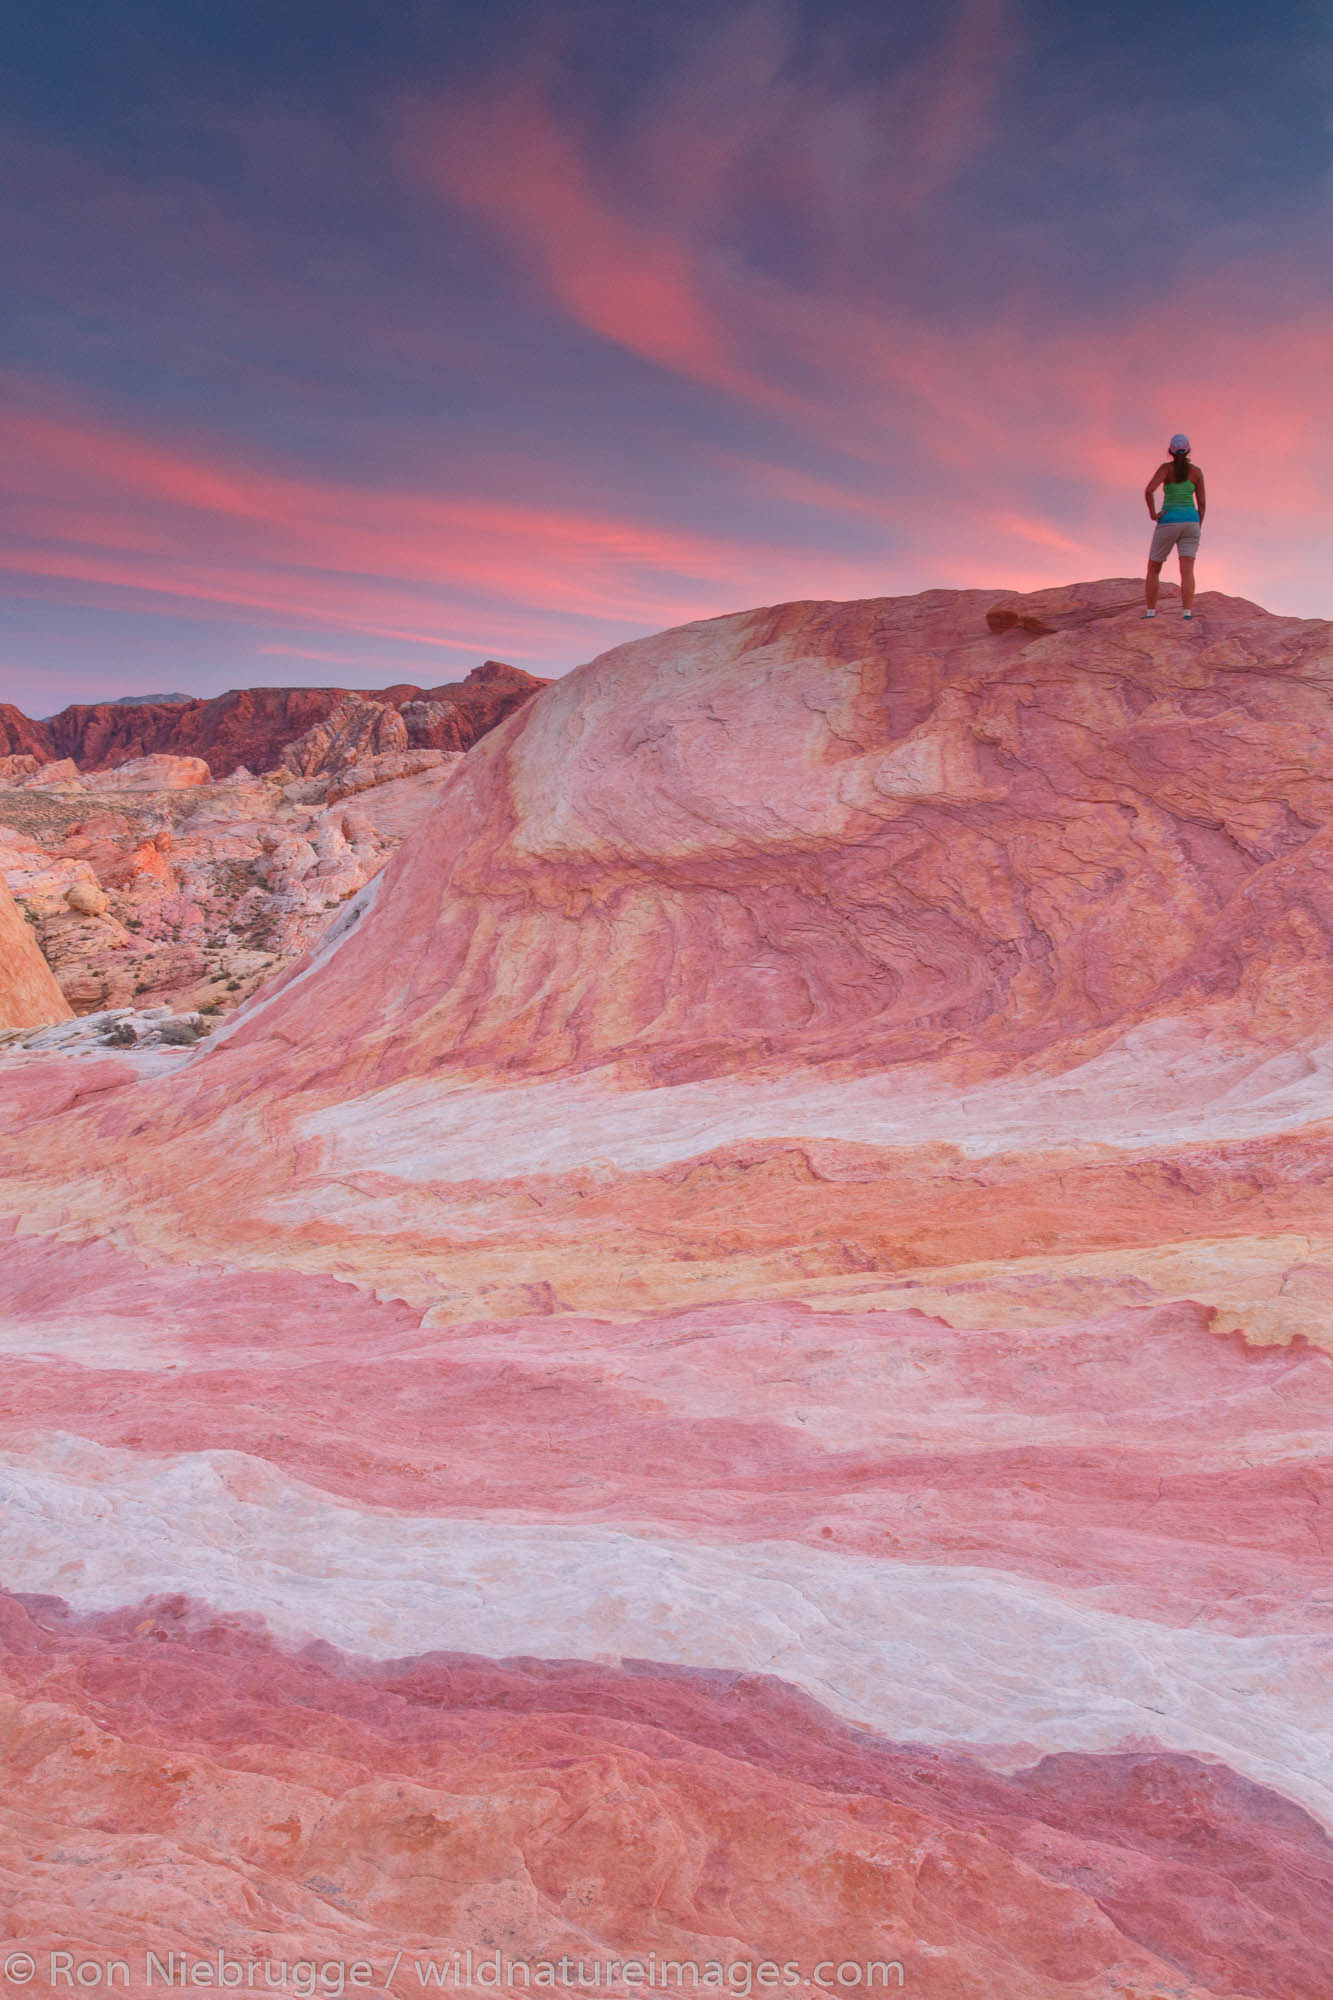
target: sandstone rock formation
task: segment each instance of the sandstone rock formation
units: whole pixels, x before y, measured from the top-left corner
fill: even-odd
[[[381,753],[406,751],[409,740],[407,726],[396,708],[384,702],[374,702],[352,693],[341,696],[322,720],[285,746],[280,756],[283,766],[305,777],[335,770]]]
[[[198,1012],[177,1013],[165,1004],[146,1008],[118,1008],[60,1020],[35,1027],[11,1028],[0,1033],[0,1046],[9,1058],[43,1056],[51,1052],[92,1060],[110,1048],[150,1057],[147,1067],[150,1074],[163,1069],[162,1052],[190,1050],[214,1030],[214,1020]]]
[[[83,775],[72,758],[49,759],[40,763],[29,757],[8,760],[10,780],[16,788],[33,790],[70,789],[86,789]]]
[[[108,771],[95,773],[85,779],[85,783],[99,789],[113,789],[119,791],[157,791],[186,789],[209,782],[212,775],[208,764],[199,757],[155,753],[147,756],[130,759]]]
[[[414,777],[428,771],[437,771],[452,764],[461,753],[428,749],[380,752],[334,768],[327,785],[325,795],[329,803],[405,778]]]
[[[4,1835],[43,1937],[138,1956],[168,1928],[238,1959],[370,1960],[375,1978],[459,1953],[618,1966],[599,1986],[642,1992],[625,1961],[696,1963],[703,1990],[754,1990],[764,1960],[806,1994],[880,1987],[968,2000],[1308,2000],[1333,1988],[1328,1516],[1333,1402],[1332,629],[1205,593],[1195,627],[1139,621],[1135,585],[1114,580],[1014,599],[980,591],[745,613],[617,648],[513,713],[448,773],[431,816],[336,912],[314,948],[196,1047],[26,1047],[0,1057],[8,1472],[22,1503],[0,1622],[14,1768]],[[264,894],[341,870],[384,786],[317,810],[261,851]]]
[[[987,633],[988,592],[938,592],[908,603],[794,606],[719,620],[622,647],[564,679],[471,755],[445,805],[321,984],[349,1064],[371,1055],[386,1079],[450,1068],[548,1073],[611,1063],[648,1082],[836,1062],[853,1071],[933,1057],[998,1067],[1181,1016],[1285,1040],[1322,1027],[1333,1004],[1333,908],[1325,894],[1333,817],[1333,746],[1326,727],[1325,630],[1216,599],[1199,633],[1145,638],[1133,631],[1131,585],[1029,600],[1051,622],[1049,638]],[[305,993],[275,1000],[240,1035],[239,1046],[277,1034],[317,1069],[329,1054],[298,1031]],[[1281,797],[1272,796],[1277,745],[1292,763]]]
[[[7,887],[0,879],[0,1029],[28,1028],[68,1018],[71,1010],[54,979],[37,942]]]

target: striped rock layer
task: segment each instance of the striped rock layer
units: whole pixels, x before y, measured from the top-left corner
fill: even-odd
[[[859,1991],[874,1965],[930,2000],[1309,2000],[1333,1989],[1333,1443],[1331,628],[1204,596],[1195,626],[1140,621],[1134,586],[1112,580],[1005,602],[981,591],[747,612],[621,647],[540,692],[456,766],[430,819],[318,945],[169,1076],[118,1058],[30,1057],[0,1073],[0,1331],[6,1524],[0,1624],[10,1766],[2,1824],[12,1938],[35,1954],[34,1990],[64,1990],[48,1953],[368,1963],[374,1991],[421,1992],[464,1957],[583,1967],[615,1992],[676,1989],[660,1966],[696,1965],[705,1988]]]

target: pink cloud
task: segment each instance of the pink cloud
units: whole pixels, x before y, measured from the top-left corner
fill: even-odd
[[[1161,308],[1200,316],[1186,394],[1161,367],[1157,314],[1139,314],[1078,341],[1013,325],[940,333],[847,311],[791,331],[836,366],[837,408],[826,417],[830,443],[846,451],[847,481],[791,463],[716,450],[717,491],[735,493],[737,520],[786,523],[779,542],[751,528],[720,535],[599,510],[318,480],[201,444],[151,437],[22,378],[0,378],[0,564],[18,595],[193,613],[294,628],[293,657],[322,650],[306,636],[322,631],[410,645],[550,660],[553,643],[590,651],[626,632],[795,596],[876,595],[940,584],[1035,585],[1076,575],[1132,574],[1142,566],[1148,525],[1139,494],[1166,433],[1186,422],[1209,474],[1213,510],[1204,555],[1204,581],[1292,609],[1333,609],[1310,598],[1327,562],[1314,527],[1329,512],[1333,476],[1305,437],[1333,413],[1333,310],[1310,304],[1255,332],[1228,303],[1235,291],[1195,289]],[[905,442],[894,459],[885,441],[891,419]],[[533,491],[518,460],[504,477]],[[857,522],[858,550],[845,550],[847,522]]]
[[[808,374],[809,322],[866,292],[865,273],[879,268],[886,225],[948,188],[988,131],[993,103],[1016,44],[1006,0],[963,0],[955,17],[917,58],[877,84],[828,95],[789,74],[787,33],[778,11],[761,7],[711,29],[705,55],[653,108],[615,152],[600,151],[554,106],[558,85],[536,60],[526,81],[484,95],[404,108],[398,151],[408,175],[487,227],[537,288],[573,323],[654,364],[802,426],[818,414],[818,397],[783,371],[784,358]],[[752,207],[802,220],[806,239],[824,261],[819,297],[804,296],[745,257],[741,216]]]
[[[163,443],[8,378],[9,407],[0,406],[0,565],[20,591],[87,601],[207,607],[213,612],[420,644],[473,650],[550,640],[553,619],[653,626],[731,608],[736,590],[753,598],[771,592],[785,557],[759,539],[716,536],[611,514],[324,481],[241,460],[210,447]],[[478,634],[478,601],[490,601],[484,634]],[[850,565],[838,572],[848,587],[857,581]]]
[[[787,400],[739,364],[723,317],[708,300],[697,254],[674,232],[623,212],[594,176],[571,135],[554,119],[538,93],[525,91],[479,107],[449,107],[428,120],[417,114],[410,144],[415,168],[440,195],[484,221],[571,320],[633,353],[694,381],[773,407]]]

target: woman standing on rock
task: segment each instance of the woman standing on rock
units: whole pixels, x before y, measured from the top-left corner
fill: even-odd
[[[1145,502],[1156,526],[1151,544],[1145,582],[1146,618],[1155,618],[1161,569],[1173,546],[1178,549],[1183,619],[1192,620],[1195,589],[1194,566],[1206,504],[1203,474],[1189,459],[1190,440],[1182,433],[1170,439],[1170,458],[1159,465],[1145,491]],[[1153,504],[1157,487],[1163,487],[1163,503],[1160,513]]]

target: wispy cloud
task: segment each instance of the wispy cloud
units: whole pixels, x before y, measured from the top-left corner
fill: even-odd
[[[900,220],[942,194],[980,146],[1016,44],[1007,0],[965,0],[916,58],[871,85],[857,76],[823,88],[792,72],[793,18],[782,8],[761,5],[719,25],[699,58],[627,131],[593,133],[562,103],[548,47],[520,80],[404,105],[397,147],[407,175],[489,228],[533,286],[578,326],[672,372],[795,422],[811,415],[806,349],[810,317],[883,292],[881,263]],[[812,260],[820,275],[818,301],[805,288]],[[754,223],[764,215],[787,255]]]
[[[769,405],[782,400],[777,390],[738,365],[724,314],[709,301],[696,247],[670,230],[624,212],[537,92],[524,89],[480,106],[447,106],[429,118],[417,113],[414,150],[420,171],[443,197],[484,221],[519,260],[528,275],[577,325],[686,378]]]
[[[198,448],[192,452],[113,424],[86,408],[60,408],[56,397],[34,411],[35,385],[8,380],[9,407],[0,406],[0,567],[31,590],[52,586],[177,605],[425,645],[467,648],[531,637],[554,619],[581,626],[665,623],[722,608],[742,579],[771,585],[781,557],[763,541],[693,532],[645,519],[312,479]],[[479,606],[486,610],[486,636],[477,631]]]

